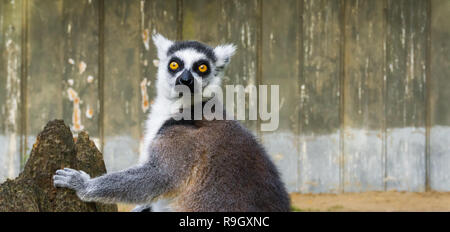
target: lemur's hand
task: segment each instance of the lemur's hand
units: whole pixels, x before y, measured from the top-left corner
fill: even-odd
[[[72,169],[68,168],[64,168],[56,171],[56,175],[53,176],[53,182],[55,187],[62,187],[69,188],[77,191],[77,195],[83,194],[83,193],[87,188],[90,177],[88,174],[83,171],[79,171]]]

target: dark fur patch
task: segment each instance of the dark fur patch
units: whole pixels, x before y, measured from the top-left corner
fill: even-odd
[[[212,48],[204,44],[197,41],[181,41],[179,42],[175,42],[168,50],[167,55],[169,56],[178,51],[184,49],[190,48],[194,49],[199,52],[205,54],[206,57],[211,60],[215,62],[217,61],[217,58]]]
[[[169,62],[169,64],[167,68],[168,68],[168,70],[171,74],[175,74],[176,73],[184,68],[184,62],[180,59],[177,57],[173,57]],[[170,67],[170,64],[173,62],[177,62],[179,66],[176,70],[172,70]]]
[[[191,106],[191,119],[187,120],[186,119],[176,120],[172,118],[169,119],[164,122],[164,123],[158,131],[157,134],[159,134],[163,133],[163,131],[173,126],[181,125],[190,126],[195,128],[198,126],[195,121],[196,121],[194,118],[194,106]],[[204,101],[203,103],[202,101],[202,113],[204,107],[207,102],[208,101]],[[214,105],[211,109],[212,113],[216,112],[215,111],[215,107]]]
[[[165,121],[164,123],[159,130],[157,134],[160,134],[164,132],[164,130],[165,130],[173,126],[182,125],[190,126],[195,127],[195,121],[193,120],[187,120],[183,119],[179,120],[176,120],[172,118],[170,119]]]
[[[209,75],[211,71],[210,68],[211,67],[208,61],[204,60],[200,60],[196,62],[193,65],[192,70],[196,72],[198,75],[202,77],[207,76]],[[198,69],[200,65],[202,65],[203,64],[207,66],[207,71],[202,73]]]

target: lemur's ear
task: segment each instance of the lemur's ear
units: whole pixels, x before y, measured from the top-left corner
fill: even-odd
[[[160,34],[159,33],[155,33],[152,37],[154,43],[157,49],[157,51],[158,59],[161,60],[165,58],[166,58],[168,49],[169,49],[171,45],[173,45],[174,42],[170,40],[169,40]]]
[[[223,44],[225,45],[220,45],[214,48],[214,52],[217,58],[216,66],[219,67],[225,67],[229,63],[231,58],[234,54],[236,50],[236,46],[232,44]]]

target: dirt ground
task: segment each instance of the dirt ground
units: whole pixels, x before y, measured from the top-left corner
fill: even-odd
[[[355,193],[333,194],[291,194],[291,199],[294,212],[295,211],[375,211],[379,212],[410,211],[450,211],[450,192],[428,192],[420,193],[387,191],[389,192],[375,192]]]
[[[405,211],[450,211],[450,192],[428,192],[422,193],[400,192],[389,191],[387,192],[375,192],[355,193],[333,194],[291,194],[292,207],[293,211],[318,211],[322,212],[359,211],[375,211],[382,212]],[[119,204],[119,211],[129,211],[135,206],[129,205]]]

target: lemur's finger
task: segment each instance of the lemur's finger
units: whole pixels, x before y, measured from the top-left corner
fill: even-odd
[[[56,187],[68,187],[70,186],[67,182],[59,180],[56,180],[53,182],[55,188]]]
[[[65,171],[72,172],[77,172],[77,170],[69,168],[64,168]]]
[[[71,174],[71,172],[61,169],[57,170],[56,173],[57,175],[61,175],[66,176]]]
[[[53,178],[54,181],[63,181],[68,182],[69,178],[69,177],[64,176],[60,175],[54,175]]]
[[[80,171],[68,168],[64,168],[64,169],[57,170],[56,174],[68,176],[77,175],[81,174]]]

